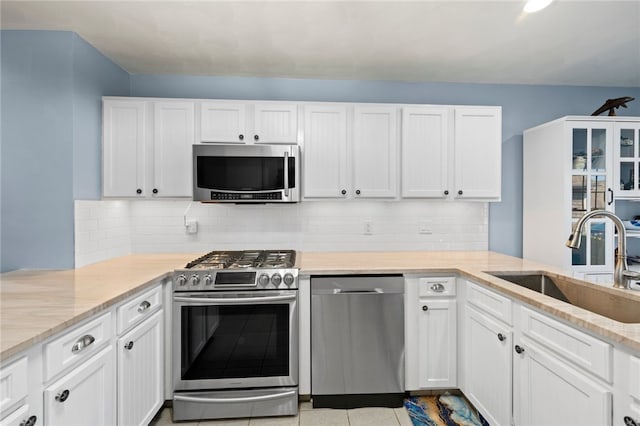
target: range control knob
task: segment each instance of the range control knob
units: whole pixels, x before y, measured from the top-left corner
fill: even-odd
[[[176,278],[176,281],[179,286],[183,286],[186,284],[187,280],[186,276],[183,273]]]
[[[212,284],[213,282],[212,276],[209,274],[208,274],[204,276],[204,282],[205,286],[208,286]]]
[[[292,286],[290,285],[293,284],[295,280],[294,276],[290,273],[286,273],[283,278],[284,283],[288,286]]]
[[[194,274],[190,277],[191,284],[195,286],[199,284],[200,280],[200,277],[198,275]]]
[[[263,273],[263,274],[260,275],[258,279],[258,284],[263,287],[266,287],[269,283],[270,279],[268,275]]]
[[[271,280],[272,284],[276,287],[282,282],[282,276],[278,273],[276,273],[272,275]]]

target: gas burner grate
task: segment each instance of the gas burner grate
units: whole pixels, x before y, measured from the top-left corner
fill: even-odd
[[[217,269],[235,269],[258,268],[293,268],[295,264],[295,251],[291,250],[253,250],[249,251],[212,251],[188,263],[185,267],[187,269],[204,269],[208,268]]]

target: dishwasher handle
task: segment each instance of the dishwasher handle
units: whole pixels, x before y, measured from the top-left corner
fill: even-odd
[[[334,289],[334,294],[354,295],[371,294],[384,294],[383,290],[379,288],[373,288],[375,289],[359,290],[350,290],[338,289]]]

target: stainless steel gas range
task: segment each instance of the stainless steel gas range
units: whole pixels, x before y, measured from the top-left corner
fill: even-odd
[[[298,271],[295,267],[295,250],[274,251],[216,251],[206,254],[174,272],[173,287],[173,316],[172,355],[174,391],[173,400],[173,417],[175,421],[205,419],[289,415],[296,415],[298,405]]]

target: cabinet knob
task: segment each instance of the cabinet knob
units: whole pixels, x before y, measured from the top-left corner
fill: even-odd
[[[258,134],[254,135],[254,140],[257,141],[259,140],[259,136],[257,135]]]
[[[524,348],[520,347],[522,346],[517,345],[516,344],[514,348],[516,353],[521,354],[524,352]]]
[[[158,189],[155,188],[152,190],[153,194],[157,194],[158,193]]]
[[[499,341],[501,341],[501,342],[506,340],[506,335],[505,337],[502,333],[498,333],[497,336]]]
[[[449,191],[447,190],[445,190],[444,193],[444,195],[449,195]]]
[[[458,195],[462,195],[463,193],[462,189],[461,191],[460,189],[458,192]]]
[[[423,311],[428,311],[428,309],[429,309],[427,305],[423,305],[422,308]]]
[[[239,140],[242,140],[240,141],[244,140],[244,136],[245,135],[241,134],[238,136]]]
[[[431,286],[431,290],[434,292],[441,293],[445,291],[445,286],[441,283],[435,283]]]
[[[137,194],[141,194],[142,193],[142,189],[138,188],[136,191]]]
[[[638,426],[638,423],[632,418],[628,416],[625,416],[623,420],[625,425],[628,426]]]
[[[29,417],[29,418],[22,421],[19,426],[33,426],[36,424],[37,418],[35,415],[33,415]]]
[[[346,195],[347,191],[344,189],[342,189],[341,192],[342,195]]]
[[[55,396],[55,400],[62,403],[63,402],[65,402],[68,398],[70,393],[68,389],[65,389],[60,393]]]
[[[132,341],[130,341],[124,345],[124,348],[128,350],[131,350],[133,348],[134,344],[134,342]]]
[[[359,189],[355,191],[356,195],[360,195],[361,193],[361,192]]]
[[[151,303],[146,300],[142,302],[141,302],[138,307],[137,310],[139,313],[142,313],[151,307]]]

